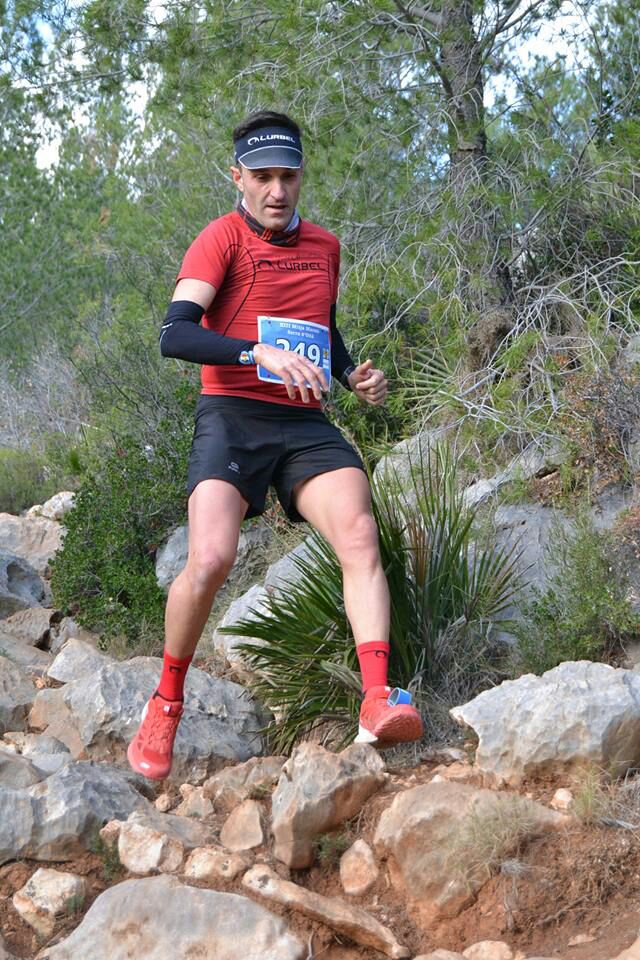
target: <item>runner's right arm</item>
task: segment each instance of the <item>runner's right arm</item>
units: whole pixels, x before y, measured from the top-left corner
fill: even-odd
[[[252,350],[256,341],[233,338],[202,327],[200,323],[204,311],[209,307],[216,293],[216,288],[203,281],[185,278],[179,281],[160,332],[160,348],[162,356],[175,358],[197,363],[214,365],[238,363],[241,352]]]

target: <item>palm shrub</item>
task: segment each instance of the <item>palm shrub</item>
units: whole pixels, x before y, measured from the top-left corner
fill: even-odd
[[[392,470],[372,484],[373,508],[378,525],[381,554],[391,593],[391,645],[390,684],[411,688],[434,734],[443,708],[489,684],[500,674],[493,625],[512,601],[519,587],[515,548],[482,547],[473,541],[474,510],[466,508],[456,484],[456,463],[447,448],[442,445],[418,460],[403,486]],[[294,559],[302,579],[269,599],[265,611],[225,628],[224,632],[260,641],[240,646],[255,675],[252,688],[277,716],[271,731],[276,749],[288,750],[297,738],[325,725],[330,736],[347,741],[357,725],[360,683],[353,637],[344,609],[341,569],[331,546],[316,533],[309,541],[309,557]]]

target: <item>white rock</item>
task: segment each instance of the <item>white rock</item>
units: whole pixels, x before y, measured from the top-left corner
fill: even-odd
[[[374,839],[377,856],[388,858],[392,883],[406,900],[407,907],[423,926],[443,917],[455,916],[470,903],[489,876],[485,851],[477,849],[476,834],[481,830],[494,832],[501,837],[500,858],[509,857],[525,838],[543,834],[564,825],[566,818],[542,805],[513,794],[476,788],[463,784],[445,781],[440,783],[430,782],[399,793],[380,817]]]
[[[47,574],[49,562],[62,544],[64,531],[60,523],[42,517],[26,518],[0,512],[0,552],[11,553],[24,559],[41,575]]]
[[[75,875],[51,869],[39,868],[29,880],[13,897],[13,905],[22,918],[44,939],[51,936],[54,930],[56,917],[69,911],[76,912],[80,909],[86,895],[86,880]]]
[[[582,933],[574,936],[568,941],[567,946],[570,947],[578,946],[583,944],[595,942],[597,940],[596,936]]]
[[[513,960],[513,953],[509,946],[504,942],[492,941],[483,941],[466,948],[463,952],[463,956],[469,960]]]
[[[428,954],[422,954],[414,958],[414,960],[464,960],[463,955],[459,953],[450,951],[445,949],[438,949]]]
[[[212,635],[212,642],[216,651],[225,657],[232,666],[244,666],[244,661],[237,648],[239,644],[249,643],[257,646],[261,646],[261,640],[236,634],[223,634],[220,628],[231,626],[240,621],[256,619],[256,615],[269,615],[269,609],[268,605],[269,595],[262,585],[256,584],[245,593],[231,603]]]
[[[570,790],[566,788],[559,788],[555,792],[550,804],[550,806],[559,811],[565,812],[569,810],[573,804],[574,800],[574,796]]]
[[[213,813],[213,805],[211,801],[203,795],[203,788],[194,786],[186,783],[180,786],[180,793],[183,799],[179,806],[174,811],[175,815],[199,818],[203,818],[208,816]]]
[[[211,881],[218,879],[232,880],[248,866],[247,860],[237,854],[231,853],[217,847],[209,846],[194,849],[187,859],[184,869],[184,875],[200,880]]]
[[[386,783],[385,764],[379,754],[369,745],[355,743],[336,755],[313,743],[301,743],[295,750],[283,768],[279,782],[272,798],[272,831],[274,838],[273,852],[277,859],[296,869],[310,866],[314,859],[314,839],[320,834],[330,830],[359,812],[366,800]]]
[[[0,655],[0,737],[7,731],[19,731],[25,729],[27,714],[35,698],[37,692],[35,687],[24,671],[7,658]]]
[[[154,803],[156,809],[163,813],[168,812],[173,807],[173,802],[169,794],[165,793],[161,793],[156,799]]]
[[[326,897],[282,879],[266,865],[257,865],[246,873],[242,880],[243,885],[261,897],[300,912],[315,920],[320,920],[338,933],[348,937],[358,944],[379,951],[392,958],[404,958],[410,956],[410,951],[398,942],[392,932],[360,907],[350,905],[335,897]]]
[[[262,757],[254,757],[244,763],[226,767],[215,774],[205,782],[202,795],[211,799],[216,809],[229,812],[245,799],[259,799],[270,794],[277,783],[283,766],[287,759],[285,756]]]
[[[75,493],[70,491],[63,491],[54,495],[41,506],[40,512],[43,517],[53,520],[59,521],[72,509],[75,497]]]
[[[516,786],[525,777],[540,774],[564,775],[572,769],[593,765],[609,771],[615,778],[640,765],[640,675],[632,671],[613,668],[605,664],[582,661],[563,663],[539,677],[528,674],[481,693],[474,700],[449,712],[459,724],[474,730],[479,739],[475,762],[479,770]]]
[[[165,873],[176,873],[180,868],[184,859],[184,847],[181,842],[162,833],[139,824],[126,822],[121,826],[118,839],[118,852],[121,863],[131,872],[137,874],[145,874],[156,870]]]
[[[81,923],[65,941],[42,952],[37,960],[172,960],[178,960],[175,944],[179,944],[180,960],[272,960],[308,960],[308,947],[288,932],[286,922],[246,897],[187,886],[174,877],[160,876],[122,882],[107,890],[94,902]]]
[[[84,676],[92,674],[111,661],[109,657],[97,650],[94,646],[87,642],[76,638],[71,638],[65,642],[46,673],[50,678],[63,683],[75,681]]]
[[[236,852],[249,850],[262,845],[265,841],[265,837],[262,822],[262,809],[259,803],[253,800],[246,800],[234,809],[225,822],[220,834],[220,841],[226,849]]]
[[[638,938],[632,945],[614,958],[610,960],[640,960],[640,938]]]
[[[379,874],[373,852],[369,846],[363,839],[359,838],[354,843],[342,856],[340,860],[340,880],[345,893],[352,896],[361,896],[368,892],[375,884]]]

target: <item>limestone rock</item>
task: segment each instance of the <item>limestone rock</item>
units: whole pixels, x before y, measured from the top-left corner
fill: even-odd
[[[446,428],[438,428],[431,430],[425,430],[395,445],[389,453],[378,461],[374,471],[374,479],[379,482],[385,477],[387,482],[395,483],[404,494],[406,499],[411,502],[415,501],[415,493],[413,489],[412,476],[419,472],[427,460],[429,453],[446,436]]]
[[[13,897],[13,906],[26,922],[33,927],[43,940],[53,935],[56,917],[71,910],[78,910],[87,893],[86,880],[74,874],[40,867],[29,880]]]
[[[463,955],[459,953],[450,951],[445,949],[438,949],[430,953],[418,956],[413,960],[464,960]]]
[[[565,824],[565,817],[521,796],[446,782],[422,784],[397,795],[390,807],[382,813],[375,834],[374,843],[377,855],[388,858],[392,883],[405,898],[419,925],[429,925],[436,919],[455,916],[474,899],[477,892],[490,875],[485,852],[477,844],[477,835],[488,833],[502,837],[500,849],[493,845],[491,857],[507,858],[525,838],[541,834]]]
[[[65,688],[43,688],[37,692],[28,719],[29,726],[35,731],[46,731],[46,736],[60,740],[67,747],[74,759],[87,759],[87,753],[76,722],[64,699]]]
[[[46,777],[56,772],[73,759],[68,747],[58,739],[54,737],[31,733],[12,733],[5,734],[5,741],[16,743],[24,758],[28,758],[39,773]]]
[[[284,590],[304,578],[304,574],[299,565],[300,561],[308,563],[312,558],[311,545],[313,541],[313,534],[299,544],[291,551],[283,556],[269,567],[266,574],[263,586],[267,593],[271,593]]]
[[[218,879],[232,880],[249,865],[245,859],[238,854],[230,853],[218,847],[208,846],[194,849],[189,856],[184,867],[184,876],[200,880],[211,881]]]
[[[213,806],[210,800],[204,796],[202,787],[197,787],[187,783],[180,785],[180,793],[183,799],[179,806],[175,810],[175,814],[179,816],[201,818],[208,816],[213,812]]]
[[[392,958],[404,958],[410,956],[410,951],[398,943],[392,932],[361,908],[347,904],[338,898],[323,896],[280,878],[275,872],[265,865],[257,865],[247,872],[243,878],[243,885],[265,899],[298,911],[311,918],[325,923],[339,934],[346,936],[356,943],[379,951]]]
[[[20,517],[5,513],[0,513],[0,552],[13,554],[24,559],[41,575],[46,574],[49,563],[61,545],[64,531],[59,523],[44,517]]]
[[[45,588],[44,583],[35,569],[24,559],[12,553],[0,550],[0,619],[6,617],[20,610],[40,605],[45,597]]]
[[[177,733],[171,777],[181,781],[200,782],[225,760],[244,760],[263,751],[261,731],[269,718],[259,705],[254,702],[243,687],[225,680],[221,680],[193,667],[188,674],[185,693],[185,711]],[[86,755],[94,759],[114,759],[124,764],[127,744],[138,729],[143,708],[157,686],[161,669],[160,658],[140,657],[123,662],[115,662],[107,658],[103,664],[60,688],[62,699],[69,713],[65,721],[68,728],[75,730]],[[60,738],[75,751],[56,723],[48,732]]]
[[[613,668],[605,664],[581,661],[563,663],[539,677],[528,674],[481,693],[474,700],[449,712],[460,725],[473,729],[479,738],[475,764],[480,770],[508,783],[518,784],[524,777],[541,774],[564,775],[572,769],[592,765],[608,770],[615,778],[640,764],[640,675],[632,671]]]
[[[174,804],[171,796],[167,793],[161,793],[156,799],[154,803],[155,808],[161,812],[164,813],[168,812],[172,808]]]
[[[355,815],[370,796],[386,782],[385,765],[379,754],[367,744],[353,744],[337,755],[314,743],[301,743],[283,767],[279,782],[272,798],[272,831],[274,838],[274,855],[290,867],[303,868],[311,865],[314,858],[313,840],[320,834],[329,830]]]
[[[181,843],[186,850],[190,850],[200,846],[208,845],[212,839],[212,828],[195,820],[171,814],[160,813],[151,803],[132,811],[126,822],[150,830],[155,831]],[[123,828],[121,822],[117,830]]]
[[[59,521],[71,510],[74,504],[75,493],[71,491],[62,491],[49,498],[40,508],[40,514],[44,517],[52,520]]]
[[[253,800],[246,800],[234,809],[225,822],[220,834],[220,841],[226,849],[236,852],[248,850],[261,846],[265,841],[265,837],[262,822],[262,809],[259,803]]]
[[[226,767],[214,775],[205,782],[203,789],[204,796],[211,799],[216,809],[229,812],[242,801],[249,798],[258,799],[264,796],[270,795],[277,782],[286,759],[283,755],[274,757],[252,758],[242,764]]]
[[[52,679],[65,683],[78,680],[87,674],[91,674],[112,661],[107,656],[96,649],[91,643],[75,638],[71,638],[64,643],[48,670],[48,676]]]
[[[468,960],[513,960],[514,956],[512,951],[507,944],[503,942],[493,941],[482,941],[471,946],[463,951],[463,956]]]
[[[229,627],[240,621],[256,619],[256,614],[269,615],[268,603],[269,595],[262,585],[256,584],[245,593],[231,603],[223,617],[218,624],[212,635],[212,643],[217,652],[225,656],[231,665],[244,666],[244,661],[237,648],[239,644],[250,643],[258,646],[262,643],[259,639],[233,634],[225,634],[221,632],[221,627]]]
[[[36,695],[36,689],[23,670],[6,657],[0,655],[0,737],[7,731],[19,731],[25,729],[27,715]]]
[[[187,886],[171,875],[124,881],[102,893],[90,908],[82,922],[65,941],[40,953],[37,960],[129,960],[134,957],[146,960],[176,960],[175,944],[179,943],[182,957],[197,960],[283,960],[305,960],[308,948],[289,933],[285,922],[246,897]]]
[[[113,819],[125,820],[132,811],[152,806],[117,771],[90,763],[70,763],[58,772],[26,789],[16,790],[0,787],[0,865],[10,860],[28,858],[39,860],[58,861],[69,859],[85,849],[104,822]]]
[[[342,856],[340,860],[340,880],[345,893],[352,896],[361,896],[368,892],[376,883],[379,873],[372,850],[364,840],[359,838],[354,843]]]
[[[44,676],[52,660],[52,654],[37,648],[22,638],[6,632],[0,625],[0,655],[5,657],[14,663],[30,676]],[[5,623],[0,620],[0,624]]]
[[[158,831],[134,822],[123,823],[119,832],[118,843],[118,853],[121,863],[133,874],[146,874],[156,870],[165,873],[178,873],[184,859],[184,847],[180,841]]]
[[[43,648],[48,638],[52,619],[55,613],[53,608],[34,607],[24,610],[20,610],[13,614],[2,622],[2,631],[7,633],[33,646]]]
[[[43,776],[27,758],[19,755],[12,755],[4,750],[0,744],[0,787],[9,788],[15,790],[26,788],[42,780]]]
[[[100,635],[81,626],[72,617],[65,617],[57,624],[53,624],[50,631],[49,638],[49,649],[54,654],[58,653],[60,650],[69,639],[77,639],[89,644],[95,648],[99,645]]]
[[[559,788],[555,792],[550,804],[552,808],[561,812],[566,812],[571,808],[574,802],[574,797],[571,791],[565,788]]]

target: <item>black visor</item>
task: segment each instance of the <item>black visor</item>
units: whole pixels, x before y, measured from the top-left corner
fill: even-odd
[[[257,129],[250,132],[235,143],[235,160],[250,169],[256,169],[270,167],[300,168],[302,164],[302,146],[300,138],[295,132],[287,128],[275,126],[270,126]]]

